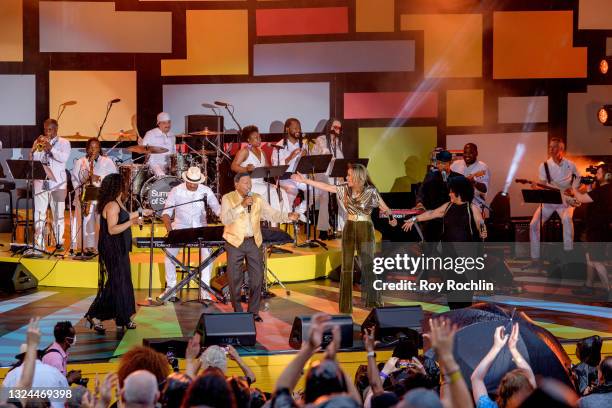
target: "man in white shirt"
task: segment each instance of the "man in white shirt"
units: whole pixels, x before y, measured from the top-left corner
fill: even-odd
[[[174,133],[171,132],[171,119],[169,114],[165,112],[162,112],[157,115],[157,127],[148,131],[145,135],[141,143],[146,146],[153,146],[166,148],[169,152],[156,154],[150,154],[148,160],[149,167],[155,176],[162,176],[168,173],[170,156],[175,153],[175,149],[176,139]]]
[[[98,237],[99,215],[97,212],[97,201],[90,201],[85,212],[83,231],[81,231],[81,225],[82,220],[81,209],[81,198],[84,192],[84,186],[91,184],[99,188],[102,180],[109,174],[117,173],[117,169],[113,160],[106,156],[101,155],[101,148],[100,143],[97,138],[91,138],[87,141],[86,148],[86,156],[81,158],[75,162],[71,175],[74,188],[76,192],[74,201],[75,211],[71,226],[71,248],[76,249],[81,249],[81,232],[83,233],[83,243],[86,253],[94,253],[97,247]]]
[[[308,145],[302,143],[301,134],[301,125],[298,119],[294,118],[290,118],[285,121],[285,135],[283,139],[275,145],[275,149],[272,153],[272,162],[274,166],[285,165],[290,165],[286,173],[295,173],[299,159],[307,154]],[[298,193],[298,190],[306,191],[306,185],[302,183],[298,183],[288,177],[279,181],[281,188],[287,192],[289,203],[289,208],[293,208],[293,204]],[[305,204],[300,206],[300,208],[297,212],[303,213],[305,208]]]
[[[173,188],[168,195],[165,204],[165,208],[162,214],[162,220],[168,232],[172,230],[201,227],[207,225],[206,212],[206,206],[210,207],[215,215],[220,216],[221,212],[221,207],[214,193],[208,186],[204,185],[205,178],[198,167],[191,167],[181,176],[185,182]],[[168,254],[176,258],[180,248],[168,248],[165,260],[166,291],[176,285],[176,266]],[[212,265],[202,270],[201,277],[203,283],[210,284]],[[201,252],[202,260],[210,255],[210,249],[204,247]],[[202,298],[210,301],[210,294],[202,289]],[[195,200],[201,200],[189,204],[185,204]],[[173,215],[175,220],[170,220]],[[168,207],[179,206],[174,208]]]
[[[475,204],[483,211],[486,206],[486,196],[488,191],[490,179],[490,171],[488,167],[484,162],[477,160],[478,156],[478,149],[476,144],[472,143],[467,143],[463,149],[463,160],[456,160],[451,165],[451,171],[464,175],[472,184],[474,187],[474,196],[473,203]]]
[[[580,178],[574,163],[564,158],[565,152],[565,144],[560,138],[551,138],[548,149],[550,159],[539,165],[539,179],[540,183],[547,184],[552,187],[560,189],[562,197],[565,197],[564,191],[580,185]],[[554,212],[557,212],[561,219],[563,227],[563,234],[564,250],[568,251],[573,249],[573,220],[572,220],[574,209],[569,200],[565,200],[560,204],[545,204],[538,208],[534,214],[530,223],[531,258],[534,263],[538,263],[540,256],[540,225],[547,221]]]
[[[67,181],[66,166],[71,150],[70,141],[57,136],[58,124],[55,119],[46,119],[43,125],[44,135],[35,140],[31,150],[32,160],[39,161],[49,168],[55,180],[33,180],[34,200],[35,246],[39,249],[45,250],[43,233],[46,222],[47,207],[51,206],[53,221],[53,231],[56,241],[56,251],[63,251],[64,223],[65,202],[67,191]],[[37,148],[42,145],[42,149]]]

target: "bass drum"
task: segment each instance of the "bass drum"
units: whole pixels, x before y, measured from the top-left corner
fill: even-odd
[[[176,186],[184,182],[180,179],[173,176],[160,176],[158,177],[152,177],[145,182],[140,193],[140,200],[143,207],[157,211],[163,210],[169,192]]]

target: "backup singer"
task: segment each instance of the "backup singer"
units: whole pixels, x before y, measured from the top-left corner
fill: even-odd
[[[441,218],[442,230],[440,241],[442,242],[442,256],[454,258],[461,257],[465,259],[474,259],[479,255],[478,246],[472,243],[478,241],[477,238],[486,239],[487,233],[480,209],[473,201],[474,197],[474,190],[470,180],[461,175],[449,179],[449,196],[450,200],[437,208],[412,217],[406,221],[402,227],[403,231],[409,231],[416,222],[428,221]],[[448,292],[448,306],[453,309],[470,306],[472,302],[472,292]],[[459,274],[452,271],[446,271],[446,278],[461,281],[473,280],[470,271],[465,270],[465,274]]]
[[[452,163],[450,168],[453,172],[461,174],[467,178],[474,187],[474,202],[480,209],[482,212],[486,206],[486,196],[488,191],[490,178],[490,171],[486,163],[478,160],[478,149],[476,144],[472,143],[466,143],[463,149],[463,160],[457,160]]]
[[[55,180],[33,180],[34,200],[35,246],[39,249],[45,249],[43,231],[46,223],[47,207],[50,206],[53,218],[53,231],[56,241],[56,251],[62,251],[64,239],[64,222],[65,202],[67,191],[67,181],[66,166],[71,150],[70,141],[57,136],[58,126],[57,120],[47,119],[44,123],[44,134],[36,139],[31,150],[32,160],[39,161],[50,168]]]
[[[240,293],[243,276],[242,264],[246,259],[249,276],[249,300],[248,311],[254,314],[255,322],[262,322],[259,312],[262,285],[264,277],[263,255],[261,249],[263,240],[260,225],[261,219],[277,223],[286,223],[298,220],[298,214],[282,212],[274,209],[258,194],[251,192],[252,184],[250,176],[246,173],[237,173],[234,178],[235,190],[223,196],[221,206],[221,220],[225,227],[223,237],[226,241],[227,260],[231,301],[235,312],[242,312],[242,306],[240,302]]]
[[[575,164],[571,161],[565,159],[565,144],[560,138],[551,138],[548,148],[549,158],[539,166],[539,181],[552,187],[560,189],[562,192],[568,189],[579,187],[579,179],[577,170]],[[562,204],[544,204],[536,210],[530,223],[530,239],[532,264],[538,266],[540,262],[540,225],[547,221],[554,212],[557,212],[561,219],[563,227],[563,236],[564,250],[568,251],[573,249],[573,220],[574,206],[571,205],[571,199],[564,199]]]
[[[275,150],[272,155],[272,162],[274,166],[285,165],[289,165],[287,173],[295,173],[299,159],[307,154],[308,150],[308,145],[303,143],[301,132],[301,124],[297,118],[290,118],[285,121],[284,128],[284,139],[275,145]],[[289,208],[293,208],[295,200],[298,194],[298,190],[305,190],[305,185],[302,183],[298,183],[289,178],[280,180],[280,187],[286,191],[289,201]],[[305,202],[304,200],[297,211],[301,213],[305,212]]]
[[[221,207],[213,191],[207,186],[203,184],[206,180],[206,176],[202,175],[199,167],[191,167],[182,174],[183,183],[173,188],[168,195],[165,202],[165,208],[162,214],[162,220],[168,232],[179,229],[195,228],[207,225],[205,200],[207,205],[218,218],[221,212]],[[165,262],[166,290],[161,296],[177,284],[176,279],[176,267],[170,257],[166,254]],[[201,271],[201,281],[210,286],[212,264]],[[178,256],[179,248],[168,248],[166,252],[174,257]],[[203,260],[210,255],[210,249],[202,247],[201,256]],[[201,288],[201,298],[207,301],[211,300],[210,294]],[[178,300],[175,295],[172,301]],[[170,220],[173,215],[175,220]]]
[[[580,202],[588,204],[586,222],[586,236],[587,240],[590,244],[587,249],[587,261],[590,267],[587,270],[587,278],[585,286],[574,291],[575,294],[584,295],[589,295],[594,293],[594,283],[593,268],[599,277],[608,293],[608,299],[611,289],[605,262],[610,258],[606,255],[612,235],[612,165],[608,164],[599,165],[595,176],[598,186],[592,190],[586,193],[582,193],[575,188],[573,190],[574,197]]]
[[[162,176],[168,173],[169,165],[169,159],[171,155],[175,153],[176,136],[171,131],[171,119],[169,114],[165,112],[162,112],[157,115],[157,127],[148,131],[145,135],[141,142],[141,145],[162,147],[168,149],[168,153],[150,154],[148,158],[148,163],[152,172],[156,176]]]
[[[240,149],[234,159],[230,169],[236,173],[250,173],[256,168],[261,167],[265,167],[269,165],[265,153],[261,148],[261,138],[258,127],[251,125],[242,128],[242,137],[248,142],[247,146]],[[251,178],[253,192],[258,194],[268,202],[268,188],[270,196],[269,204],[276,210],[290,211],[290,204],[285,190],[276,188],[276,186],[268,184],[263,178]],[[279,200],[279,191],[281,195],[281,200]]]
[[[340,284],[340,294],[339,309],[340,313],[352,313],[352,296],[354,255],[356,250],[360,258],[362,267],[362,298],[367,308],[382,306],[381,293],[373,289],[373,257],[375,246],[374,228],[371,218],[371,211],[377,207],[389,215],[390,211],[372,182],[365,167],[360,164],[349,164],[347,179],[347,183],[335,186],[326,183],[305,178],[302,174],[296,173],[291,178],[297,182],[308,184],[318,189],[337,194],[340,202],[347,212],[347,218],[342,237],[342,270]],[[389,222],[391,226],[397,226],[397,220],[392,217]]]
[[[112,159],[101,154],[101,148],[100,143],[97,138],[89,138],[86,144],[86,156],[81,158],[75,162],[71,175],[74,187],[76,192],[74,201],[75,211],[71,226],[71,248],[81,250],[81,232],[83,232],[83,244],[85,248],[85,253],[90,255],[94,253],[97,247],[98,233],[99,215],[97,211],[97,201],[90,201],[86,206],[84,220],[82,217],[82,211],[81,198],[83,195],[85,186],[90,184],[97,187],[100,187],[102,179],[109,174],[117,173],[117,169]],[[84,226],[81,226],[82,220],[84,221]]]
[[[320,155],[331,154],[333,158],[326,174],[315,174],[315,180],[324,182],[330,184],[335,184],[333,179],[328,176],[333,168],[334,159],[344,159],[342,148],[342,124],[338,119],[330,118],[327,122],[324,128],[324,134],[318,137],[312,150],[312,155]],[[336,205],[336,195],[323,190],[317,190],[316,197],[319,207],[319,211],[316,229],[319,231],[319,239],[325,240],[329,239],[328,232],[330,228],[330,217],[337,217],[333,223],[337,231],[342,231],[346,214],[341,207]],[[330,208],[333,206],[334,211]]]
[[[105,329],[101,321],[114,319],[117,326],[126,329],[136,329],[136,324],[131,320],[131,316],[135,314],[135,305],[134,292],[132,283],[129,253],[132,246],[131,226],[142,224],[142,218],[138,212],[128,212],[124,204],[123,181],[121,176],[117,173],[106,176],[102,181],[99,194],[97,210],[100,215],[100,232],[98,245],[99,261],[99,271],[98,292],[85,317],[89,323],[91,328],[100,334],[105,334]],[[143,216],[152,216],[152,210],[144,209]]]

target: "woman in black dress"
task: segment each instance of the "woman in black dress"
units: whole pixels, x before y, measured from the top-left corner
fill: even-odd
[[[130,319],[135,313],[135,301],[131,275],[129,254],[132,245],[131,226],[142,222],[139,212],[127,212],[123,202],[123,183],[120,174],[110,174],[103,179],[100,187],[97,210],[100,214],[100,228],[98,248],[99,258],[99,274],[98,293],[85,317],[93,329],[100,334],[106,333],[101,321],[114,319],[117,326],[133,330],[137,325]],[[151,215],[151,210],[145,210],[143,215]]]
[[[487,232],[481,212],[477,205],[472,202],[474,195],[474,187],[465,176],[457,176],[449,178],[449,193],[450,201],[433,210],[427,211],[406,221],[402,227],[405,231],[409,231],[416,221],[425,221],[442,218],[442,233],[441,238],[442,256],[452,258],[456,260],[460,258],[473,259],[480,255],[480,247],[474,243],[487,237]],[[449,291],[447,297],[449,308],[454,309],[471,305],[473,293],[472,291]],[[447,279],[463,282],[473,280],[470,271],[466,269],[460,273],[458,267],[454,270],[446,271]]]

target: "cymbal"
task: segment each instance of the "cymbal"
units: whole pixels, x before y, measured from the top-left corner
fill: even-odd
[[[223,134],[223,132],[211,131],[207,129],[204,129],[204,130],[196,132],[190,132],[189,135],[194,136],[215,136]]]
[[[92,136],[81,135],[78,131],[77,133],[73,135],[69,135],[61,136],[60,137],[68,139],[77,140],[87,140],[91,138]]]
[[[190,138],[193,136],[189,134],[178,134],[174,136],[177,138]]]
[[[153,146],[137,145],[135,146],[131,146],[126,149],[127,150],[133,153],[144,154],[154,154],[165,153],[169,150],[163,147]]]

